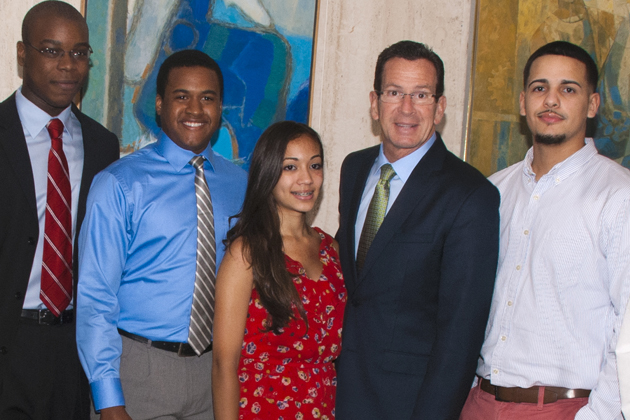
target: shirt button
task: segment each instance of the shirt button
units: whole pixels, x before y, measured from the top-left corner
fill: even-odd
[[[524,233],[524,235],[529,235],[529,230],[525,230]]]
[[[499,371],[498,369],[493,369],[492,373],[496,375],[500,372]]]
[[[521,268],[520,264],[519,266],[518,264],[516,267],[516,270],[520,270]]]
[[[538,200],[539,199],[539,195],[534,195],[533,198],[534,200]]]
[[[505,336],[501,336],[501,341],[506,341],[507,337]]]
[[[508,301],[507,304],[508,306],[512,306],[513,304],[513,302],[512,301]]]

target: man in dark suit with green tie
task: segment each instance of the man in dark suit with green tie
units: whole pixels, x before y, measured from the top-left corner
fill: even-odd
[[[342,340],[342,351],[338,366],[337,420],[457,419],[472,383],[489,311],[497,263],[499,220],[499,195],[497,190],[476,170],[449,152],[435,129],[445,113],[444,68],[441,59],[425,45],[410,41],[403,41],[386,48],[378,57],[373,91],[370,95],[372,118],[380,124],[382,144],[350,154],[342,165],[340,192],[340,226],[337,236],[340,246],[340,256],[348,293]]]

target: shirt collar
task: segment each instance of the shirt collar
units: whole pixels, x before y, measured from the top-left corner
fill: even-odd
[[[435,130],[433,135],[419,148],[410,154],[392,163],[388,161],[383,152],[383,145],[381,144],[375,170],[380,172],[380,168],[385,164],[390,163],[396,174],[394,178],[398,177],[405,183],[417,165],[431,147],[435,142],[437,137]]]
[[[551,176],[555,177],[557,182],[560,182],[567,178],[590,160],[594,156],[598,153],[592,138],[585,138],[585,145],[573,154],[563,161],[556,164],[545,176]],[[524,175],[529,178],[535,178],[536,175],[532,169],[531,165],[533,161],[534,153],[533,146],[528,151],[525,158],[525,164],[523,168]]]
[[[180,147],[176,144],[162,131],[160,131],[157,141],[156,148],[157,153],[164,157],[173,167],[179,173],[190,161],[195,156],[200,155],[206,158],[206,160],[210,165],[203,165],[214,171],[215,157],[210,142],[205,150],[198,154]]]
[[[52,117],[25,97],[21,92],[21,86],[16,92],[16,105],[22,126],[33,139],[45,128],[51,119],[56,118],[62,121],[64,125],[64,139],[70,140],[72,139],[65,136],[71,136],[71,132],[67,129],[71,113],[71,106],[69,106],[65,109],[56,117]]]

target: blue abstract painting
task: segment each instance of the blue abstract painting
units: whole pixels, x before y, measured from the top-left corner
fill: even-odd
[[[221,128],[212,140],[214,150],[247,169],[250,157],[258,137],[272,123],[287,119],[307,123],[308,115],[316,8],[316,0],[87,0],[86,16],[90,30],[90,42],[94,50],[89,83],[82,101],[82,110],[102,123],[119,136],[123,155],[154,141],[159,131],[155,111],[156,79],[161,62],[175,51],[192,48],[204,51],[218,62],[224,75],[225,87]]]

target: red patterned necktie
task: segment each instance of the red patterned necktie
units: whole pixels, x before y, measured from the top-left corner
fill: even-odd
[[[49,310],[58,317],[70,303],[72,295],[72,240],[71,191],[67,161],[63,149],[62,136],[64,125],[59,119],[52,119],[47,128],[51,138],[52,146],[49,152],[48,163],[47,199],[46,208],[40,298]]]

